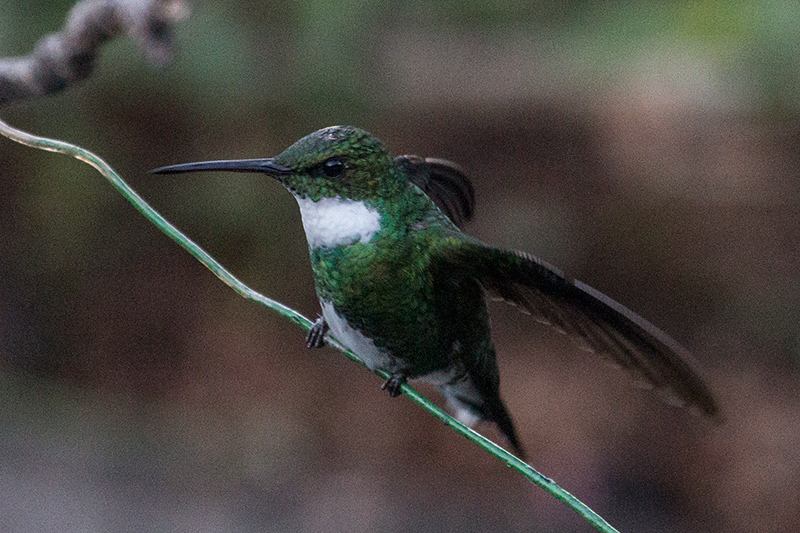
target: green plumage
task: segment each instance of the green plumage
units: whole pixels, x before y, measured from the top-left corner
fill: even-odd
[[[460,300],[461,293],[451,280],[436,271],[435,258],[448,233],[453,234],[453,224],[445,219],[428,198],[417,192],[420,202],[402,215],[413,215],[408,224],[388,224],[366,244],[360,243],[310,250],[317,292],[320,298],[331,302],[352,326],[374,341],[375,345],[394,354],[401,354],[403,371],[410,378],[447,368],[451,363],[450,346],[455,339],[449,329],[456,316],[449,312],[447,300]],[[391,207],[385,212],[383,221],[398,215]],[[471,322],[479,322],[482,317],[475,317]]]
[[[321,346],[328,331],[372,366],[392,374],[384,385],[394,397],[406,378],[423,378],[437,385],[463,422],[494,421],[518,453],[522,452],[510,417],[499,395],[499,377],[485,300],[486,292],[515,304],[539,321],[554,327],[576,340],[582,348],[609,358],[671,398],[714,417],[718,409],[690,354],[662,331],[613,300],[528,254],[493,248],[461,232],[459,225],[470,217],[475,203],[472,188],[460,168],[448,161],[408,156],[392,158],[378,140],[357,127],[337,126],[311,133],[272,159],[194,163],[161,168],[158,172],[217,170],[264,172],[281,182],[298,199],[310,250],[316,288],[324,313],[309,333],[308,346]]]

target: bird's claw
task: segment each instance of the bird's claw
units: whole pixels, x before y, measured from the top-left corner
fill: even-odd
[[[400,395],[402,391],[401,390],[402,385],[406,383],[407,379],[404,374],[393,374],[382,384],[381,389],[389,392],[390,397],[396,397]]]
[[[306,341],[308,348],[320,348],[325,345],[325,341],[324,337],[329,329],[329,327],[323,317],[319,316],[317,320],[313,324],[309,330],[306,337]]]

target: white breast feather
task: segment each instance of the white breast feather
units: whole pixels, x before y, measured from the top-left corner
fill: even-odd
[[[345,318],[338,314],[331,302],[320,300],[323,316],[328,325],[333,336],[351,351],[360,357],[369,368],[374,369],[378,368],[391,373],[397,370],[395,360],[386,352],[376,347],[372,340],[348,324]]]
[[[315,202],[307,198],[296,197],[301,213],[304,228],[308,243],[311,248],[336,246],[358,242],[367,243],[380,229],[380,215],[376,210],[369,207],[362,201],[357,201],[339,198],[323,198]]]

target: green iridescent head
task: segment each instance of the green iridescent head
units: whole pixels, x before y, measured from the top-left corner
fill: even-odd
[[[361,129],[351,126],[331,126],[317,131],[301,139],[273,159],[276,163],[291,169],[290,173],[279,179],[290,191],[299,196],[314,199],[339,196],[359,200],[387,194],[387,188],[398,180],[393,159],[378,139]]]
[[[170,173],[217,170],[266,173],[279,181],[296,196],[315,200],[328,197],[339,197],[359,200],[391,197],[393,192],[402,189],[403,181],[399,176],[393,159],[377,138],[358,128],[351,126],[331,126],[317,131],[299,140],[274,158],[243,160],[213,161],[169,166],[151,171],[157,173]]]

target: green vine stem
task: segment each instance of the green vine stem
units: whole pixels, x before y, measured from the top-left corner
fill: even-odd
[[[307,331],[312,324],[310,320],[292,309],[253,290],[235,277],[206,252],[153,209],[132,189],[127,185],[111,167],[96,155],[80,147],[61,141],[36,136],[14,128],[0,119],[0,134],[22,144],[43,150],[65,154],[89,164],[99,172],[139,211],[162,231],[190,253],[227,285],[240,295],[261,304]],[[505,464],[564,503],[600,531],[609,533],[618,531],[586,505],[529,465],[486,438],[455,420],[405,383],[401,389],[405,395],[434,417],[474,443]],[[362,361],[333,338],[327,336],[328,344],[341,351],[352,360],[363,365]],[[381,377],[386,380],[389,375],[381,371],[375,371]]]

